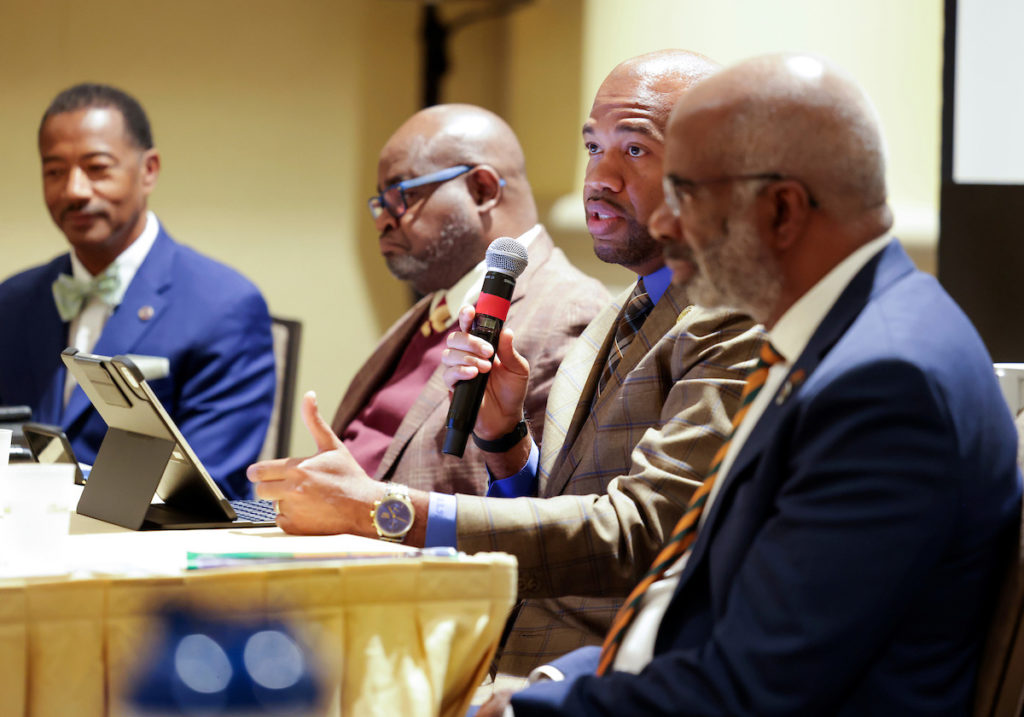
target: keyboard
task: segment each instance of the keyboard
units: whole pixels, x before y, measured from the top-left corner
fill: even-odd
[[[229,503],[234,510],[241,521],[250,522],[274,522],[276,517],[276,512],[272,501],[258,499],[256,500],[230,500]]]

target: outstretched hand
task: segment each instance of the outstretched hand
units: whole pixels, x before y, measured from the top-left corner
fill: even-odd
[[[287,532],[302,534],[320,534],[347,533],[371,535],[371,526],[367,518],[370,507],[383,493],[383,485],[367,476],[320,414],[315,393],[311,391],[302,396],[301,416],[316,445],[316,454],[306,458],[289,458],[269,460],[251,465],[247,471],[248,479],[254,483],[257,497],[278,502],[277,525]]]
[[[496,355],[492,365],[491,358],[495,353],[489,343],[481,338],[468,333],[475,316],[474,307],[466,305],[459,310],[460,331],[451,333],[447,338],[447,347],[442,354],[442,364],[446,367],[443,376],[449,390],[453,390],[456,383],[474,378],[481,373],[491,373],[474,429],[475,434],[486,440],[494,440],[510,432],[522,418],[529,376],[529,365],[526,359],[515,350],[513,333],[505,328],[500,335]]]

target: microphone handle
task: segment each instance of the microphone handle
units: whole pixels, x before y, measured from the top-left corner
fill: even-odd
[[[447,417],[445,439],[442,452],[462,458],[469,437],[472,433],[490,374],[485,372],[468,381],[461,381],[456,384]],[[496,356],[499,338],[515,283],[513,278],[498,272],[487,271],[480,300],[477,304],[478,311],[468,333],[484,339],[491,344]],[[500,314],[500,318],[491,313]]]

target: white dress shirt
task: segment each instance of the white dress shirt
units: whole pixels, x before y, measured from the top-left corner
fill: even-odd
[[[159,223],[154,213],[149,210],[146,217],[146,223],[142,233],[114,260],[113,265],[120,281],[118,290],[111,298],[110,305],[97,297],[90,297],[84,304],[78,315],[70,322],[68,337],[68,346],[73,347],[84,353],[90,353],[95,345],[114,309],[122,300],[127,289],[141,265],[147,256],[159,232]],[[94,278],[72,250],[71,255],[72,275],[74,279],[87,282]],[[69,371],[65,381],[64,404],[66,406],[77,383]]]

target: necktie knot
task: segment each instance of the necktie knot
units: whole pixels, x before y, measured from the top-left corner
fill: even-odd
[[[451,313],[444,297],[439,304],[430,313],[428,317],[423,323],[420,330],[424,337],[428,337],[433,333],[440,333],[446,330],[448,323],[451,318]]]
[[[52,285],[52,291],[58,313],[64,322],[70,321],[78,315],[84,303],[91,298],[96,297],[110,306],[116,305],[116,298],[121,285],[120,278],[115,269],[112,265],[106,270],[90,280],[77,279],[67,274],[60,274]]]

